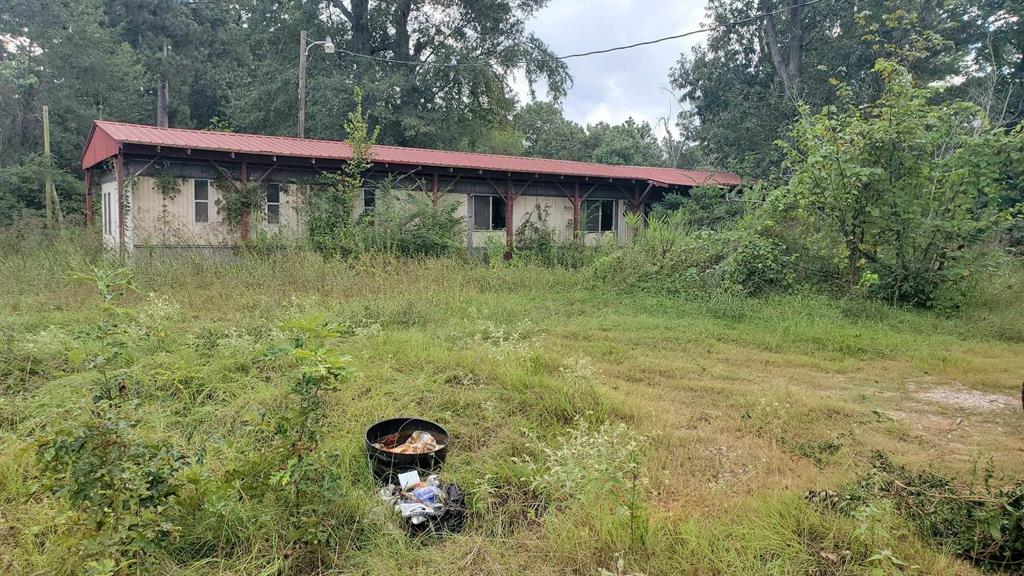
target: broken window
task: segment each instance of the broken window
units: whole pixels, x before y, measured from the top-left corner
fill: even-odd
[[[471,196],[474,231],[475,230],[481,231],[492,230],[505,230],[506,221],[506,211],[505,202],[502,198],[494,196]]]
[[[584,204],[584,209],[587,232],[607,232],[616,230],[616,200],[607,199],[605,200],[587,200]]]

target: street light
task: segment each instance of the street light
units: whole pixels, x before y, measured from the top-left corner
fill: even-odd
[[[335,52],[336,48],[330,36],[328,34],[323,41],[315,41],[306,46],[305,52],[308,54],[309,49],[316,45],[323,45],[326,54],[332,54]]]
[[[298,91],[299,101],[297,134],[299,138],[304,138],[305,112],[305,91],[306,69],[306,60],[308,55],[309,49],[316,45],[322,45],[326,54],[333,54],[336,48],[330,36],[326,36],[324,41],[317,41],[307,44],[307,31],[301,31],[300,36],[299,75],[299,84]]]

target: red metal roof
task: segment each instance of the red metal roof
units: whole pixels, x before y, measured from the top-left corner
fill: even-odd
[[[377,145],[372,148],[373,161],[379,163],[444,167],[530,174],[637,180],[647,180],[662,185],[689,186],[706,184],[732,186],[741,184],[741,178],[735,174],[668,168],[613,165],[526,157]],[[82,168],[89,168],[116,154],[120,144],[125,143],[180,148],[290,157],[344,160],[351,158],[351,148],[346,142],[158,127],[97,120],[94,124],[82,158]]]

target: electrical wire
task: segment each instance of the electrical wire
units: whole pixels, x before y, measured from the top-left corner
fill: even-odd
[[[807,2],[753,15],[749,17],[711,26],[701,28],[683,33],[630,44],[558,56],[554,58],[560,60],[565,60],[603,54],[631,49],[678,39],[694,35],[713,31],[750,22],[771,16],[789,10],[817,4],[826,0],[808,0]],[[490,66],[491,62],[438,62],[394,59],[359,53],[337,47],[335,51],[355,57],[387,63],[417,66],[456,67],[463,66]]]

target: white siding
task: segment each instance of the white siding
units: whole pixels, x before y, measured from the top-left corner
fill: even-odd
[[[240,233],[227,225],[220,212],[219,204],[223,196],[211,180],[209,185],[208,204],[208,222],[195,222],[194,179],[181,179],[176,195],[163,196],[157,188],[155,179],[151,177],[138,177],[134,189],[134,244],[138,246],[197,246],[228,247],[237,244]],[[298,185],[282,184],[281,191],[280,224],[267,224],[264,210],[251,216],[250,232],[253,237],[262,230],[271,235],[279,234],[293,240],[301,230],[300,213],[301,193]]]
[[[194,179],[182,179],[176,194],[164,197],[157,188],[155,177],[144,176],[136,178],[127,210],[130,216],[126,228],[129,249],[133,246],[178,246],[226,248],[238,244],[240,232],[229,228],[220,213],[218,205],[223,196],[211,180],[209,187],[209,222],[195,222]],[[538,212],[547,209],[547,226],[553,229],[558,240],[565,241],[573,237],[573,205],[567,197],[522,195],[515,200],[513,208],[514,231],[529,217],[536,221]],[[279,235],[289,240],[300,240],[304,232],[302,204],[309,186],[298,184],[281,184],[280,224],[267,224],[265,210],[251,216],[251,237],[263,231],[270,235]],[[456,215],[464,219],[467,233],[466,244],[478,248],[485,246],[487,237],[492,236],[504,242],[506,235],[504,230],[474,231],[470,211],[470,196],[462,193],[444,193],[442,201],[457,203]],[[116,183],[112,180],[101,184],[100,212],[104,212],[110,202],[112,234],[104,234],[104,245],[115,249],[118,240]],[[616,232],[607,233],[583,233],[585,244],[596,245],[605,235],[613,234],[620,243],[626,241],[627,233],[624,219],[625,201],[616,200]],[[364,209],[364,200],[361,194],[355,201],[354,215],[358,216]],[[493,196],[495,202],[504,202],[500,197]]]

